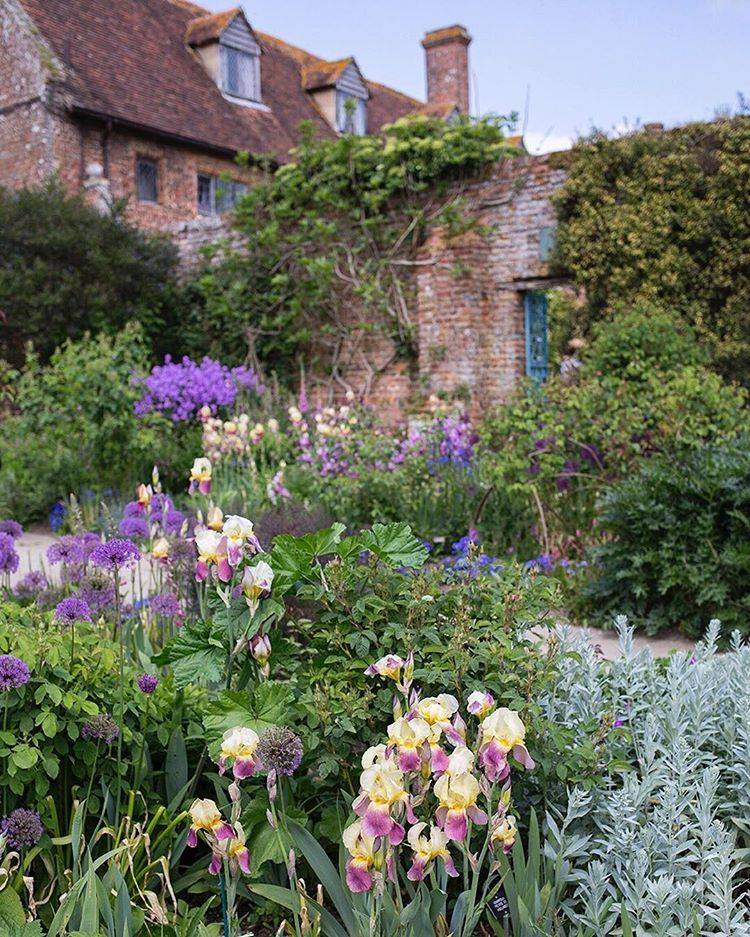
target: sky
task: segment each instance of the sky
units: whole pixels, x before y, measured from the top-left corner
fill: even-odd
[[[425,95],[424,58],[419,42],[425,31],[458,22],[466,26],[473,37],[470,53],[473,113],[507,114],[516,110],[529,149],[536,153],[565,147],[577,136],[596,128],[614,131],[656,120],[670,126],[694,119],[712,118],[718,110],[736,109],[738,91],[750,97],[750,0],[475,0],[370,0],[247,0],[242,5],[251,24],[325,58],[334,59],[354,55],[364,75],[423,99]],[[202,5],[214,10],[227,9],[234,0],[203,0]]]

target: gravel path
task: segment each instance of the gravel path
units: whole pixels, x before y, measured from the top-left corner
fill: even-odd
[[[17,547],[21,559],[18,572],[11,579],[12,583],[33,568],[38,568],[43,564],[49,573],[49,567],[46,561],[46,550],[57,539],[47,528],[29,528],[18,542]],[[635,641],[636,648],[649,647],[655,656],[667,656],[674,650],[691,650],[694,646],[694,642],[676,633],[670,633],[652,637],[636,634]],[[620,654],[617,637],[614,632],[597,629],[587,629],[593,644],[599,647],[604,658],[610,660],[616,659]],[[570,626],[577,630],[583,631],[577,626]],[[560,620],[564,620],[564,615],[560,615]],[[544,635],[540,635],[540,639],[544,641]]]

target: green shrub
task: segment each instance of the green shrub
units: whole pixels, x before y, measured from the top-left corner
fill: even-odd
[[[564,269],[585,292],[586,301],[576,318],[578,330],[588,334],[593,323],[623,304],[647,303],[672,310],[693,327],[721,372],[728,378],[750,382],[750,331],[747,310],[750,303],[750,285],[746,274],[750,252],[750,118],[746,115],[731,119],[686,125],[660,134],[640,132],[613,139],[598,133],[580,143],[567,158],[567,180],[556,198],[559,220],[557,236],[558,259]]]
[[[164,417],[150,416],[146,420],[135,417],[134,406],[140,392],[131,382],[134,375],[144,373],[148,366],[148,349],[141,327],[134,323],[115,336],[103,334],[65,343],[44,366],[34,352],[27,357],[26,367],[12,392],[14,413],[0,424],[0,507],[3,513],[23,521],[43,515],[53,502],[83,489],[124,491],[150,475],[154,461],[169,464],[183,476],[200,434],[196,428],[186,428],[187,439],[183,451],[182,436]]]
[[[599,506],[599,524],[608,539],[593,552],[593,578],[584,595],[585,608],[598,617],[626,611],[643,621],[650,633],[672,625],[698,637],[710,618],[719,618],[728,629],[750,630],[750,544],[748,540],[748,519],[750,515],[750,456],[747,435],[732,443],[708,446],[677,458],[674,454],[654,457],[632,476],[622,480],[604,495]]]
[[[0,604],[0,654],[11,654],[22,659],[30,669],[30,680],[23,687],[2,693],[3,730],[0,736],[0,791],[6,812],[14,807],[40,804],[51,793],[59,817],[67,816],[75,796],[84,798],[93,770],[97,773],[91,788],[95,804],[101,795],[102,783],[111,787],[118,768],[114,753],[103,742],[99,746],[82,735],[83,727],[99,714],[119,714],[118,647],[100,627],[77,621],[74,629],[54,622],[53,615],[11,603]],[[157,803],[164,799],[164,753],[173,731],[196,721],[202,690],[175,691],[170,677],[161,680],[145,711],[145,698],[135,683],[140,671],[125,663],[125,730],[123,740],[125,751],[131,753],[123,763],[125,784],[131,783],[142,750],[152,770],[140,772],[143,796]]]
[[[19,366],[23,361],[25,344],[31,341],[43,362],[68,338],[78,339],[87,331],[116,331],[132,320],[141,321],[151,336],[160,334],[163,319],[176,297],[176,250],[168,239],[150,235],[126,223],[118,212],[102,214],[78,196],[70,197],[59,186],[52,184],[42,189],[13,191],[0,189],[0,309],[4,313],[0,337],[0,356]]]
[[[642,307],[598,324],[591,347],[584,355],[581,369],[571,382],[554,375],[541,387],[523,387],[508,404],[499,408],[482,426],[483,443],[495,453],[494,471],[498,487],[524,493],[538,536],[545,548],[563,548],[569,539],[589,535],[595,519],[595,499],[612,484],[638,468],[644,457],[660,452],[670,454],[730,440],[748,428],[747,395],[743,389],[726,383],[720,376],[701,365],[695,341],[674,316]]]

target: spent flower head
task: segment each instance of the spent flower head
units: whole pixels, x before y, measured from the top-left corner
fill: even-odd
[[[259,741],[256,754],[261,765],[268,772],[274,771],[278,776],[292,776],[301,763],[303,755],[303,747],[299,736],[286,726],[272,726],[263,732]]]
[[[119,727],[111,715],[107,713],[100,713],[90,721],[84,724],[81,731],[81,735],[83,739],[99,742],[103,742],[109,746],[119,737],[120,731]]]

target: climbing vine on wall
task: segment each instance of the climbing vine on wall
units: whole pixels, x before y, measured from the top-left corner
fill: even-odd
[[[426,117],[402,118],[377,135],[318,140],[308,130],[288,163],[280,167],[242,201],[235,220],[241,236],[240,249],[220,249],[197,283],[201,301],[201,330],[203,342],[219,335],[243,353],[247,344],[278,370],[292,369],[299,349],[312,347],[335,379],[344,354],[366,354],[369,336],[377,331],[393,337],[398,354],[415,352],[413,270],[436,259],[417,257],[428,224],[442,223],[450,235],[472,225],[464,189],[501,160],[516,152],[504,136],[510,121],[503,118],[463,119],[450,123]]]
[[[709,123],[694,124],[665,132],[639,132],[614,140],[598,134],[576,146],[571,154],[569,176],[556,201],[559,215],[558,260],[586,294],[586,305],[577,313],[577,326],[585,333],[592,322],[621,306],[643,301],[680,313],[693,327],[719,370],[750,385],[750,116],[742,115]]]

